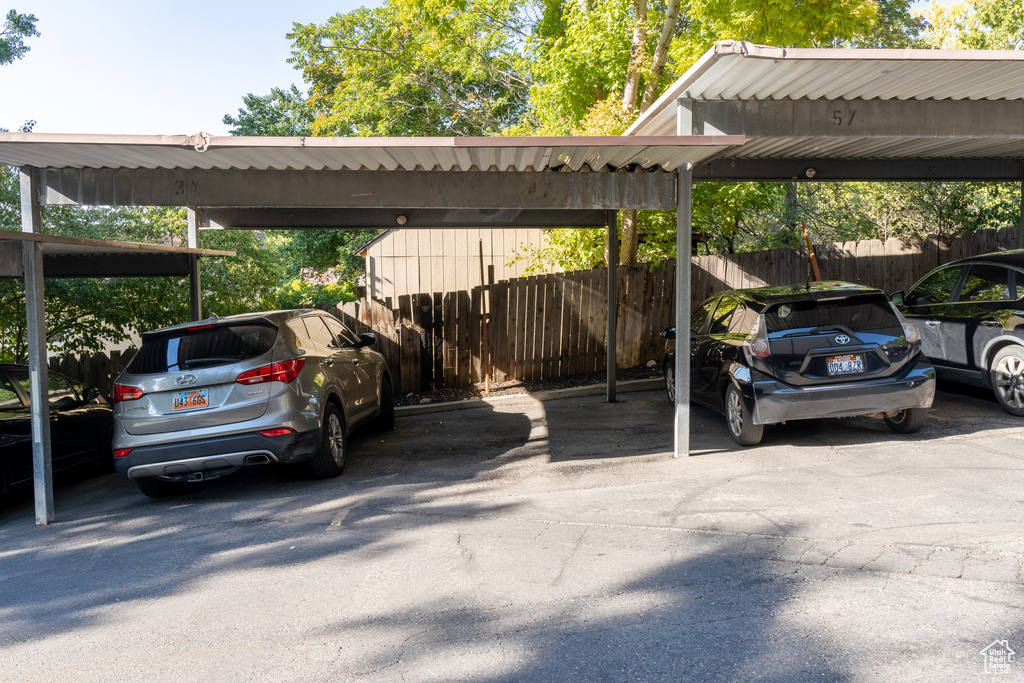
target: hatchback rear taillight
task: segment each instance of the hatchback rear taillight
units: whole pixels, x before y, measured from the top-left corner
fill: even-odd
[[[919,329],[913,324],[905,321],[902,322],[904,332],[907,342],[914,344],[921,342],[921,337]]]
[[[763,324],[762,317],[759,315],[754,324],[753,328],[744,341],[743,350],[749,361],[752,358],[764,359],[770,357],[771,353],[769,342],[767,336],[766,325]]]
[[[247,385],[275,381],[279,381],[287,384],[294,381],[304,366],[305,359],[294,359],[274,363],[243,373],[237,377],[236,382]]]
[[[113,404],[115,405],[120,402],[136,400],[142,398],[145,394],[140,388],[130,386],[115,384],[113,394]]]

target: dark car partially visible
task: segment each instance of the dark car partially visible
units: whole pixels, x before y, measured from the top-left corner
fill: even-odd
[[[940,378],[992,389],[999,404],[1010,414],[1024,416],[1024,250],[1016,250],[981,255],[951,262],[931,271],[904,295],[900,291],[892,295],[904,316],[921,330],[923,351],[935,365]]]
[[[58,373],[47,372],[52,468],[55,474],[85,465],[92,465],[112,469],[113,463],[111,450],[112,428],[112,409],[103,402],[95,388],[82,389],[68,378]],[[30,408],[29,371],[28,366],[15,364],[1,364],[0,369],[0,494],[19,487],[30,485],[33,479],[31,414]]]
[[[725,291],[698,305],[691,318],[690,357],[690,399],[723,413],[732,437],[742,446],[759,444],[765,425],[801,419],[879,414],[893,431],[907,433],[922,429],[934,394],[934,368],[921,352],[918,331],[905,321],[882,291],[850,283],[834,281]],[[665,359],[666,389],[674,400],[675,349],[671,348]],[[674,327],[662,333],[674,339]]]

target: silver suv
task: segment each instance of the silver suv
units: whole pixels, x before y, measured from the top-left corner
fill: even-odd
[[[144,333],[141,349],[114,383],[114,468],[121,477],[134,480],[145,495],[157,497],[178,493],[184,484],[219,477],[249,465],[306,462],[313,477],[324,478],[338,476],[345,465],[347,435],[360,426],[371,422],[379,429],[393,429],[394,413],[391,374],[382,356],[368,347],[376,342],[373,334],[356,335],[331,315],[315,309],[256,313],[209,319]]]

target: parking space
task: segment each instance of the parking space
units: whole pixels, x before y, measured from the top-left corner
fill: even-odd
[[[588,397],[401,418],[394,433],[358,435],[351,440],[349,465],[340,479],[313,482],[296,473],[257,468],[199,486],[180,499],[147,500],[130,484],[105,476],[57,487],[57,524],[36,529],[28,497],[0,504],[0,667],[11,680],[468,680],[983,680],[985,647],[997,639],[1024,645],[1022,512],[1024,420],[1004,414],[986,394],[939,392],[929,425],[919,434],[898,437],[872,418],[795,422],[767,430],[761,447],[735,447],[719,415],[693,408],[693,458],[671,459],[671,407],[660,392],[627,393],[616,406]]]

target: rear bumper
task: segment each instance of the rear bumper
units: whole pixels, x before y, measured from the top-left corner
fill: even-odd
[[[176,479],[189,479],[194,473],[201,472],[207,480],[231,472],[243,466],[270,462],[291,463],[307,460],[320,448],[320,431],[315,429],[277,437],[266,437],[256,432],[222,437],[146,446],[135,448],[126,456],[115,459],[115,471],[122,478],[162,477]]]
[[[898,377],[817,387],[795,387],[765,378],[753,383],[752,415],[755,424],[770,424],[792,420],[831,417],[842,417],[891,412],[912,408],[929,408],[933,400],[935,388],[935,369],[922,355],[912,369]]]

